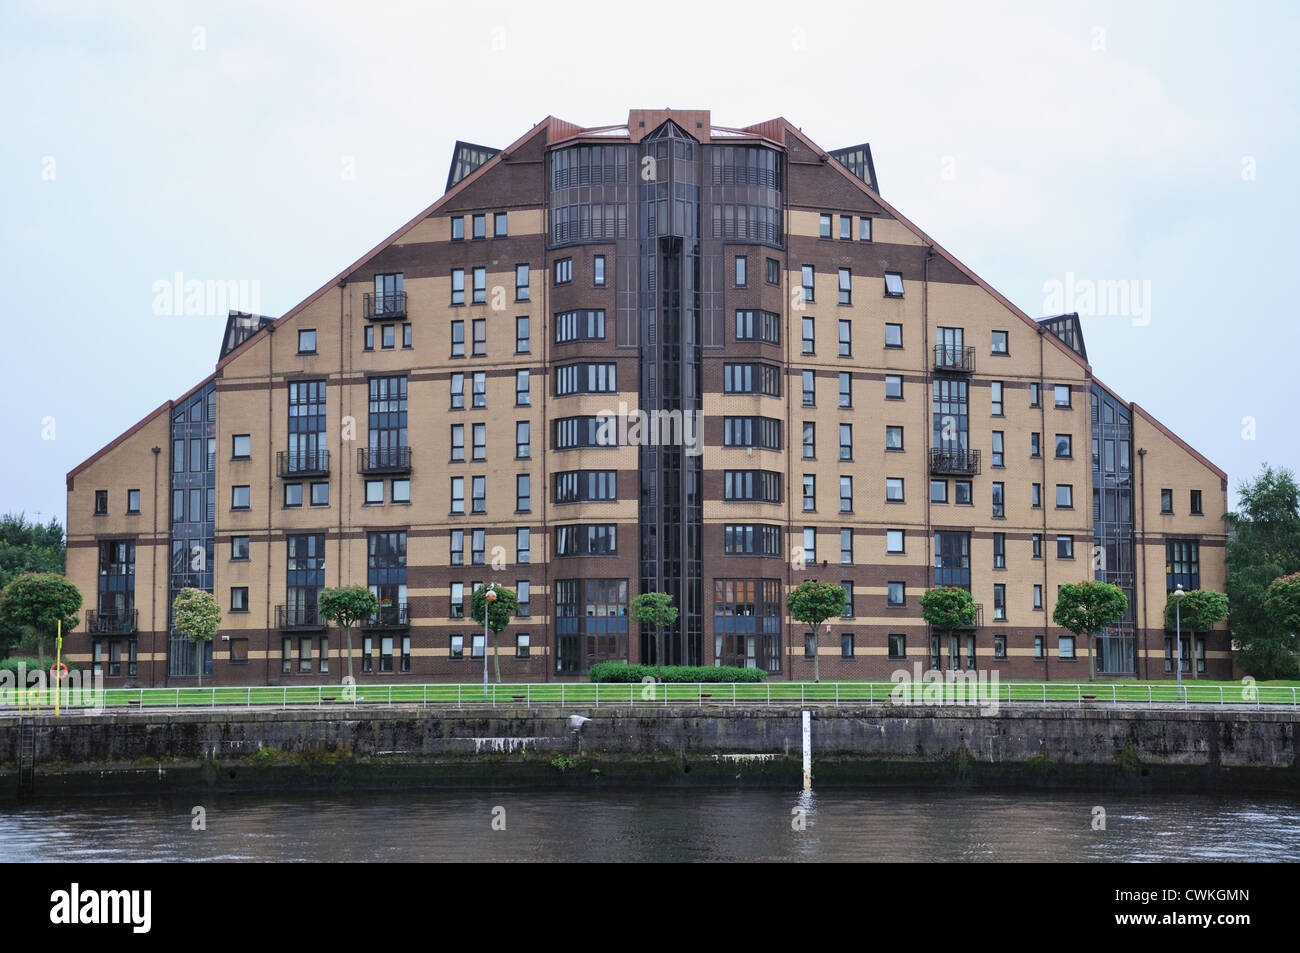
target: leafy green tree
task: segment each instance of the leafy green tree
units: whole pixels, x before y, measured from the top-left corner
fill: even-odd
[[[1268,587],[1265,603],[1265,610],[1280,637],[1277,642],[1278,647],[1285,653],[1284,659],[1294,659],[1298,648],[1300,637],[1300,573],[1293,573],[1274,580]]]
[[[1090,681],[1095,678],[1095,639],[1096,633],[1121,621],[1128,607],[1128,600],[1122,589],[1114,584],[1093,580],[1086,580],[1077,584],[1065,584],[1060,587],[1052,618],[1054,623],[1070,631],[1077,637],[1086,636],[1088,640],[1089,668]]]
[[[319,609],[321,617],[343,629],[347,652],[347,683],[353,684],[353,656],[351,633],[353,627],[373,616],[378,608],[378,599],[366,586],[354,585],[346,587],[322,590],[319,601]]]
[[[81,592],[62,575],[51,573],[26,573],[11,580],[0,595],[0,618],[11,628],[30,632],[36,637],[40,664],[43,670],[46,663],[45,638],[55,635],[61,621],[63,631],[68,632],[78,624],[82,600]]]
[[[847,597],[844,588],[837,584],[806,580],[791,590],[787,597],[787,608],[795,620],[810,625],[813,631],[814,653],[814,681],[820,682],[819,654],[817,644],[822,623],[827,619],[843,613]]]
[[[206,645],[214,639],[220,625],[221,613],[217,600],[211,593],[191,587],[181,589],[173,602],[173,629],[195,645],[198,653],[198,683],[201,688],[206,655]]]
[[[1269,586],[1276,578],[1300,572],[1300,490],[1291,471],[1264,466],[1259,476],[1239,488],[1239,509],[1224,516],[1231,532],[1227,545],[1228,573],[1226,591],[1229,607],[1228,625],[1239,648],[1238,661],[1243,671],[1260,679],[1295,678],[1300,672],[1294,632],[1280,629],[1266,607]]]
[[[940,587],[923,591],[920,600],[922,616],[933,629],[945,635],[949,635],[956,629],[969,628],[975,625],[977,614],[976,607],[970,592],[960,587]]]
[[[639,624],[654,627],[656,637],[656,661],[659,672],[662,673],[663,646],[662,632],[664,627],[671,626],[678,620],[679,611],[672,603],[674,598],[669,594],[658,592],[645,592],[635,597],[629,608],[630,617]]]
[[[515,591],[497,585],[493,590],[496,596],[488,614],[488,628],[492,631],[494,674],[496,682],[501,683],[497,635],[508,626],[518,607],[518,600]],[[488,604],[486,598],[487,586],[481,586],[472,594],[471,609],[472,618],[481,625],[484,621],[484,609]]]
[[[0,590],[19,575],[29,572],[64,574],[65,570],[66,552],[63,530],[59,523],[52,519],[45,525],[29,522],[23,513],[0,516]],[[23,636],[23,630],[6,624],[0,619],[0,656],[14,642]]]
[[[1209,590],[1191,590],[1185,592],[1181,600],[1176,599],[1173,591],[1167,595],[1165,617],[1170,624],[1177,622],[1183,628],[1192,632],[1206,632],[1224,620],[1228,613],[1228,599],[1224,594]]]

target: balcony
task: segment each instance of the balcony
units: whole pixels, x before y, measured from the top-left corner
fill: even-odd
[[[282,630],[320,630],[326,628],[326,620],[320,615],[318,607],[314,605],[295,606],[279,605],[276,609],[276,627]]]
[[[965,348],[943,345],[936,345],[934,349],[934,370],[939,371],[963,373],[973,373],[975,369],[975,347],[969,347]]]
[[[277,469],[279,477],[286,478],[327,476],[329,472],[329,450],[318,450],[314,451],[277,451]]]
[[[402,602],[386,605],[380,605],[373,616],[361,623],[361,629],[406,629],[410,627],[408,608],[408,603]]]
[[[970,626],[960,626],[952,631],[972,631],[983,628],[983,605],[980,603],[975,603],[975,621]],[[935,630],[932,626],[926,625],[929,632],[933,634],[945,634]]]
[[[93,610],[87,610],[85,614],[87,634],[93,635],[109,635],[132,634],[137,631],[138,617],[138,610],[133,610],[100,612]]]
[[[407,316],[406,292],[392,292],[383,294],[375,294],[367,293],[363,295],[364,307],[364,315],[367,320],[376,321],[403,319]]]
[[[409,474],[411,470],[411,450],[409,446],[378,448],[370,449],[361,447],[358,451],[358,472],[364,475]]]
[[[959,475],[972,476],[980,473],[980,451],[954,448],[930,448],[930,473],[940,475]]]

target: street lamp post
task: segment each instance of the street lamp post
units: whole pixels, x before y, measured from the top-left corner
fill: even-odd
[[[1186,594],[1182,586],[1178,584],[1173,594],[1175,600],[1176,616],[1176,664],[1179,700],[1183,700],[1183,689],[1181,675],[1181,623],[1180,610],[1181,602]]]
[[[485,592],[484,613],[483,685],[485,699],[488,691],[488,631],[491,606],[497,599],[494,583],[489,583]]]

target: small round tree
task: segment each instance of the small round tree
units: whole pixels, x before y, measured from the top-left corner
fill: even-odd
[[[494,675],[497,683],[501,683],[498,648],[498,634],[507,627],[518,607],[518,600],[515,591],[497,585],[493,590],[496,596],[488,613],[488,628],[492,631]],[[471,609],[472,618],[479,624],[483,624],[485,607],[487,603],[486,597],[487,587],[481,586],[472,594]]]
[[[950,635],[954,630],[973,627],[977,618],[977,611],[971,592],[959,587],[941,587],[924,591],[920,598],[921,615],[933,629],[945,635]]]
[[[820,626],[827,619],[843,613],[847,595],[842,586],[813,580],[806,580],[791,590],[787,597],[787,608],[795,620],[813,626],[814,682],[820,682],[819,655],[817,647]]]
[[[173,629],[196,646],[198,654],[198,683],[201,688],[206,651],[204,647],[214,639],[220,625],[221,613],[217,601],[211,593],[187,586],[178,593],[173,603]]]
[[[76,626],[82,602],[80,591],[64,576],[54,573],[27,573],[13,578],[0,594],[0,617],[8,626],[29,631],[36,637],[40,667],[44,672],[46,662],[45,639],[59,631],[60,624],[65,633]]]
[[[669,594],[658,592],[645,592],[635,597],[629,608],[629,615],[640,625],[652,626],[655,630],[656,661],[661,679],[662,673],[663,645],[662,632],[664,627],[673,625],[678,619],[678,610],[672,603],[674,598]]]
[[[351,628],[372,616],[378,608],[378,599],[366,586],[354,585],[346,587],[323,590],[320,596],[319,603],[321,617],[343,629],[347,653],[347,679],[349,684],[353,684],[353,655],[351,639]]]
[[[1078,584],[1065,584],[1060,587],[1052,618],[1055,623],[1071,632],[1077,637],[1086,636],[1088,640],[1090,680],[1095,679],[1095,660],[1094,645],[1096,633],[1121,621],[1128,607],[1128,600],[1122,589],[1115,585],[1094,580],[1086,580]]]

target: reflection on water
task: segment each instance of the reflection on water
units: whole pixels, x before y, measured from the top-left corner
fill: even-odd
[[[155,798],[110,797],[0,802],[0,861],[297,861],[1011,861],[1300,861],[1300,803],[1276,798],[1217,798],[1187,795],[1132,795],[828,789],[824,793],[768,790],[656,789],[451,791],[424,789],[337,794],[225,795]],[[204,807],[207,830],[192,830],[194,807]],[[1094,806],[1105,810],[1105,830],[1094,830]]]

